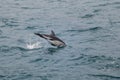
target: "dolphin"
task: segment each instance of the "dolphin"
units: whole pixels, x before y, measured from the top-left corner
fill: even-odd
[[[53,30],[51,30],[51,34],[50,35],[46,34],[34,33],[36,35],[47,40],[51,45],[59,47],[65,47],[66,46],[65,42],[64,42],[56,36],[56,35]]]

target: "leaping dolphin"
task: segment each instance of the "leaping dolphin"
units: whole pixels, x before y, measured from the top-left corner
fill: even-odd
[[[51,34],[50,35],[46,34],[34,33],[36,35],[40,36],[42,38],[46,39],[51,45],[59,47],[65,47],[66,45],[63,41],[56,36],[53,30],[51,30]]]

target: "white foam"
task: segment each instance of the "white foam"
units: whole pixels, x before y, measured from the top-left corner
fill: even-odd
[[[26,46],[28,49],[32,49],[41,48],[42,47],[40,42],[35,42],[37,43],[27,43]]]

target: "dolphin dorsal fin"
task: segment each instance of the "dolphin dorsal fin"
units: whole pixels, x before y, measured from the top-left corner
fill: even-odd
[[[49,35],[56,36],[53,30],[51,30],[51,34]]]

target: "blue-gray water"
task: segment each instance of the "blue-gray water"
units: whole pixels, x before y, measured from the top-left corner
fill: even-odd
[[[120,80],[120,0],[0,0],[0,80]],[[36,32],[49,34],[51,30],[55,31],[56,35],[66,42],[67,46],[64,48],[56,48],[52,46],[46,41],[33,34]],[[33,50],[26,46],[29,42],[33,44],[39,42],[42,44],[38,44],[37,47],[33,47]]]

